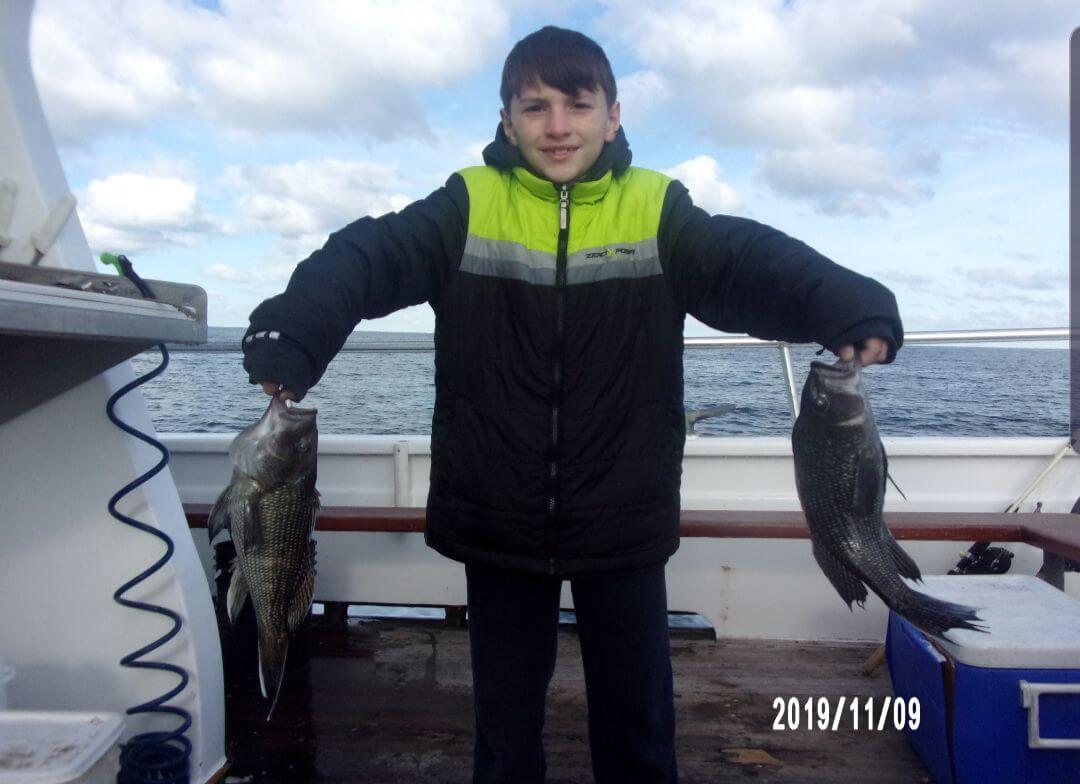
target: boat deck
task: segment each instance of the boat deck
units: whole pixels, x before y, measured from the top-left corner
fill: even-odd
[[[265,722],[267,703],[259,694],[254,649],[242,617],[236,630],[222,629],[226,671],[227,747],[231,764],[224,782],[395,782],[455,784],[470,782],[473,722],[467,630],[448,623],[349,619],[344,623],[317,615],[302,636],[273,719]],[[834,709],[840,697],[881,698],[892,693],[885,665],[868,678],[861,669],[875,645],[719,640],[694,632],[672,632],[680,780],[685,784],[753,780],[757,782],[930,782],[930,776],[901,733],[889,726],[882,731],[866,730],[864,711],[858,732],[852,728],[849,710],[837,731],[805,730],[787,731],[773,730],[776,697],[828,697]],[[571,626],[560,629],[558,663],[549,692],[545,738],[550,784],[591,783],[583,677],[576,631]]]

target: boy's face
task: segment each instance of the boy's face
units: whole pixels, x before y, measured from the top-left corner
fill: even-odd
[[[609,108],[602,87],[594,91],[581,89],[576,96],[570,96],[558,89],[540,82],[525,87],[512,98],[509,112],[500,110],[504,130],[511,143],[519,147],[526,161],[538,172],[555,183],[570,183],[583,176],[598,158],[605,142],[614,140],[620,126],[620,107],[617,101]]]

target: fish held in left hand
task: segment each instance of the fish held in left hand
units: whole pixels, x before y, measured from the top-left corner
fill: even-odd
[[[280,693],[289,644],[311,608],[314,593],[315,559],[314,524],[320,501],[316,486],[318,433],[316,423],[316,410],[289,406],[281,394],[275,395],[261,418],[238,435],[228,449],[233,468],[232,479],[213,506],[209,519],[209,536],[212,541],[222,530],[229,530],[237,552],[227,599],[229,621],[234,624],[246,599],[250,597],[256,617],[260,684],[263,696],[272,701],[266,720],[271,716]]]
[[[886,526],[882,514],[887,478],[887,460],[862,380],[858,359],[848,362],[812,362],[792,435],[797,490],[810,532],[814,556],[827,578],[850,608],[853,601],[864,605],[868,585],[890,608],[929,633],[941,635],[950,628],[986,631],[972,621],[980,620],[973,608],[939,600],[914,590],[901,579],[922,580],[918,566],[898,544]]]

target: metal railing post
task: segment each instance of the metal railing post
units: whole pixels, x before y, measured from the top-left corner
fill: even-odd
[[[394,473],[395,507],[409,507],[409,493],[411,481],[409,459],[409,446],[408,441],[402,440],[394,444]]]
[[[778,345],[780,350],[786,389],[790,409],[793,421],[798,418],[799,410],[799,399],[795,384],[792,361],[791,357],[790,344],[781,341]]]

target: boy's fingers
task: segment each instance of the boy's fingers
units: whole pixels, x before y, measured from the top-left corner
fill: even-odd
[[[261,381],[262,390],[268,395],[274,396],[280,392],[282,398],[286,400],[296,401],[297,399],[295,394],[292,390],[285,388],[278,381]]]
[[[837,355],[840,360],[846,362],[851,362],[858,352],[859,362],[863,366],[885,362],[888,358],[889,344],[885,339],[878,337],[872,337],[856,343],[843,346],[837,349]]]
[[[878,337],[873,337],[865,340],[860,347],[860,358],[861,362],[864,366],[872,364],[883,363],[888,359],[888,353],[889,345],[887,341]]]

